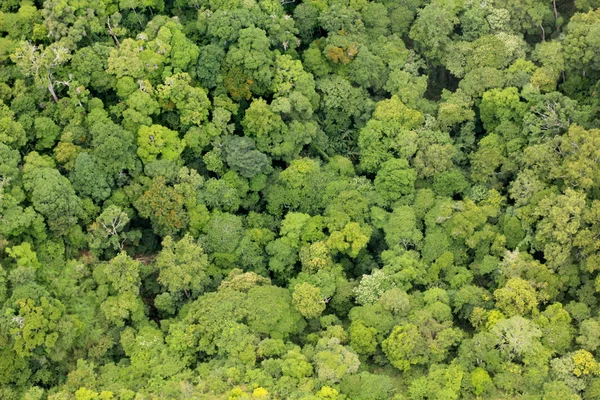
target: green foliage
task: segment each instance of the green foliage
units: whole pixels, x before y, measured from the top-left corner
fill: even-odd
[[[182,291],[188,296],[192,293],[196,294],[201,293],[204,288],[208,284],[209,274],[208,272],[209,268],[208,258],[201,247],[195,243],[191,236],[187,235],[182,239],[175,243],[171,237],[167,236],[163,241],[162,245],[163,247],[156,260],[156,266],[159,271],[158,282],[165,286],[169,292],[174,293]]]
[[[394,386],[391,379],[385,375],[382,380],[378,375],[365,372],[358,373],[360,374],[346,376],[340,386],[341,392],[352,398],[368,400],[378,400],[389,399],[393,391]]]
[[[324,338],[319,341],[315,349],[314,362],[316,371],[318,378],[324,381],[335,383],[340,381],[343,377],[357,372],[360,362],[357,355],[344,346],[339,343],[339,339],[335,338],[328,339]]]
[[[293,303],[297,310],[306,318],[316,318],[322,313],[326,306],[319,289],[316,287],[308,283],[303,283],[296,286],[293,293]]]
[[[12,322],[9,332],[13,338],[10,345],[18,357],[29,357],[36,351],[56,361],[63,359],[73,343],[81,328],[81,323],[76,316],[66,314],[64,305],[56,299],[42,297],[36,300],[30,298],[15,300],[12,310],[6,309]]]
[[[148,163],[158,159],[162,159],[172,161],[178,160],[185,146],[185,142],[179,139],[177,133],[169,129],[159,125],[153,125],[149,127],[143,126],[139,128],[137,143],[138,144],[137,153],[140,158],[144,163]]]
[[[452,33],[454,26],[458,21],[456,17],[456,11],[452,10],[449,5],[441,4],[437,2],[433,2],[418,11],[418,16],[410,30],[409,36],[414,40],[425,56],[433,62],[438,62],[444,55],[447,47],[451,42],[449,35]]]
[[[47,223],[50,229],[58,234],[65,235],[77,222],[83,211],[80,198],[78,198],[70,182],[55,169],[50,167],[38,167],[29,163],[26,164],[27,172],[24,172],[24,186],[30,196],[31,202],[35,210],[45,217]],[[37,153],[32,153],[28,158],[33,163]]]
[[[228,139],[226,147],[226,159],[229,166],[235,171],[247,178],[251,178],[263,172],[267,172],[269,168],[269,158],[263,153],[255,149],[255,142],[251,139],[247,137],[239,137],[235,136]]]
[[[248,293],[248,304],[252,306],[252,311],[248,317],[248,323],[249,327],[257,332],[270,335],[272,337],[282,339],[293,333],[297,333],[301,331],[305,323],[302,317],[294,308],[292,304],[292,297],[286,289],[270,286],[261,286],[251,289]]]
[[[596,0],[555,1],[527,0],[462,1],[278,0],[6,0],[0,2],[0,398],[9,400],[282,399],[414,399],[600,399],[599,329],[600,250],[600,3]]]
[[[382,348],[389,360],[391,364],[402,371],[408,371],[413,365],[425,363],[427,359],[426,348],[426,343],[419,333],[417,327],[411,323],[407,325],[399,326],[395,327],[391,334],[386,340],[382,342]]]
[[[90,198],[96,201],[102,201],[109,197],[111,192],[111,187],[109,183],[108,178],[105,172],[97,166],[92,157],[87,152],[82,152],[77,156],[70,178],[74,188],[80,196]]]
[[[381,168],[378,173],[374,181],[374,185],[376,190],[384,200],[390,203],[400,199],[404,195],[410,195],[414,190],[414,184],[416,180],[416,172],[410,168],[408,162],[403,159],[392,159],[382,164]]]
[[[228,71],[224,79],[225,86],[234,99],[240,99],[250,95],[249,89],[253,94],[260,95],[264,95],[271,84],[273,76],[272,68],[273,58],[271,51],[269,49],[269,42],[264,29],[254,28],[246,28],[239,31],[239,38],[236,45],[232,46],[225,57],[224,64]],[[246,87],[239,87],[240,83]],[[243,79],[242,82],[236,80]]]
[[[91,250],[99,250],[110,249],[114,251],[123,249],[126,241],[134,241],[139,238],[138,232],[134,231],[128,231],[126,228],[130,220],[129,216],[119,207],[115,205],[110,205],[97,217],[96,221],[89,226],[88,231],[88,242]]]

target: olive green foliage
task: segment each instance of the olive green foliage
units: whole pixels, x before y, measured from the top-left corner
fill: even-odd
[[[4,0],[0,2],[0,400],[242,400],[456,400],[461,399],[600,400],[600,0],[255,0]]]

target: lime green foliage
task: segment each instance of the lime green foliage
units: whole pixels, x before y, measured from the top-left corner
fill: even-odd
[[[315,318],[319,316],[325,308],[325,304],[321,294],[319,288],[313,286],[308,283],[303,283],[294,287],[293,298],[293,303],[297,310],[306,318]]]
[[[260,399],[321,400],[600,399],[600,13],[598,0],[551,1],[531,0],[302,0],[0,0],[0,400],[47,400]]]
[[[403,371],[408,371],[412,365],[424,363],[427,358],[425,340],[419,335],[416,325],[411,324],[403,326],[397,326],[392,333],[382,344],[382,348],[392,365]]]
[[[139,130],[137,142],[138,146],[137,153],[141,160],[146,163],[159,159],[174,161],[178,160],[185,146],[185,142],[179,139],[177,133],[169,129],[159,125],[153,125],[149,127],[142,126]]]

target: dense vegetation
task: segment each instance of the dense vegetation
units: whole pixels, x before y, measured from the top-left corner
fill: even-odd
[[[585,400],[600,399],[600,0],[23,0],[1,0],[0,11],[0,398],[4,400],[180,399],[429,400],[478,399]]]

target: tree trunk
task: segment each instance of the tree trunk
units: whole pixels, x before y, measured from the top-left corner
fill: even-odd
[[[57,97],[52,83],[51,80],[49,80],[48,89],[52,96],[56,104],[57,102],[58,104],[58,97]]]
[[[109,30],[109,34],[111,35],[117,47],[120,47],[120,43],[110,23],[110,17],[107,17],[107,26]]]

